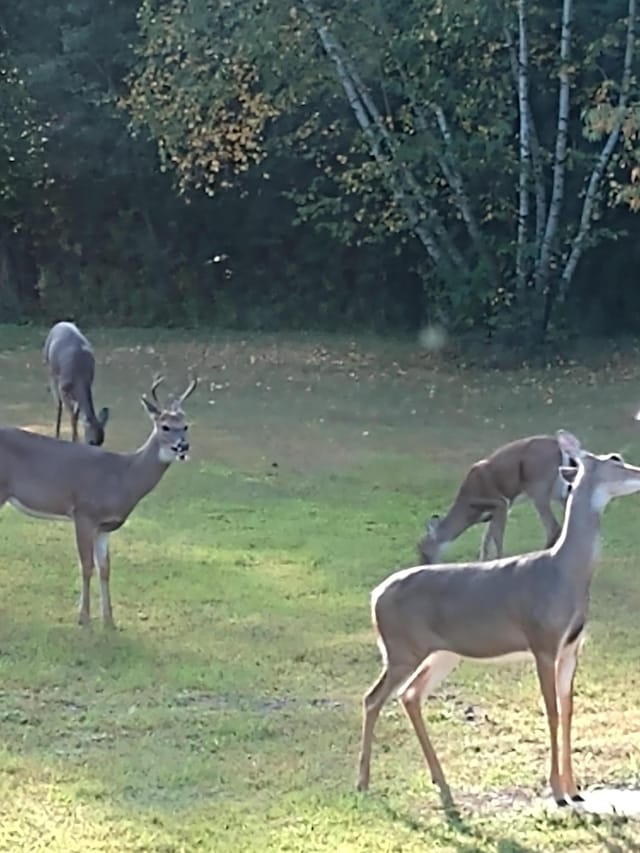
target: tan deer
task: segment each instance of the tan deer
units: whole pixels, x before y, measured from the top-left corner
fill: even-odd
[[[52,327],[47,336],[43,352],[44,361],[49,367],[51,392],[57,401],[56,438],[60,437],[63,404],[69,412],[72,432],[72,440],[76,442],[78,435],[77,427],[80,414],[83,415],[85,442],[100,447],[104,441],[104,432],[110,411],[104,406],[96,416],[92,394],[92,387],[95,371],[95,359],[90,343],[74,323],[66,322],[58,322]]]
[[[547,548],[557,539],[561,528],[551,508],[552,500],[565,505],[568,492],[566,483],[559,473],[559,467],[572,465],[572,461],[560,447],[557,437],[543,435],[523,438],[509,443],[499,448],[488,457],[475,463],[466,474],[452,506],[444,517],[433,515],[427,524],[426,534],[418,542],[418,551],[425,564],[437,562],[444,547],[473,525],[488,522],[482,541],[480,557],[488,560],[490,544],[493,543],[497,558],[503,555],[504,532],[509,509],[518,498],[531,499],[545,528]]]
[[[590,586],[595,562],[599,553],[601,516],[610,499],[640,491],[640,468],[625,464],[619,455],[598,456],[585,452],[571,433],[559,432],[558,445],[577,462],[577,468],[561,468],[562,475],[572,485],[560,538],[552,547],[537,552],[493,561],[411,568],[394,573],[372,591],[372,615],[384,664],[381,676],[364,697],[363,722],[358,788],[368,788],[371,748],[375,723],[386,700],[396,690],[417,735],[433,781],[438,785],[445,807],[452,804],[451,793],[421,717],[421,697],[432,692],[463,658],[498,662],[525,655],[535,662],[550,730],[550,787],[558,805],[581,800],[572,769],[571,730],[574,676],[588,613]],[[559,721],[562,728],[562,753],[560,762],[557,739]]]
[[[185,460],[190,449],[182,404],[195,389],[197,382],[195,377],[181,396],[172,399],[166,408],[160,407],[155,391],[163,378],[158,378],[152,384],[150,400],[143,396],[141,400],[154,425],[148,440],[135,453],[117,453],[84,444],[66,442],[17,428],[0,428],[0,506],[7,502],[26,514],[41,518],[73,521],[82,575],[79,622],[85,626],[90,621],[90,582],[94,567],[99,575],[103,622],[108,627],[114,627],[109,585],[110,573],[109,534],[122,526],[143,497],[153,490],[173,460]]]

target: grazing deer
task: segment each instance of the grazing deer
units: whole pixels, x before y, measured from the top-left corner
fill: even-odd
[[[556,436],[533,436],[514,441],[499,448],[486,459],[476,462],[466,474],[453,504],[443,519],[434,514],[427,524],[426,533],[418,543],[419,555],[425,564],[436,563],[444,546],[458,537],[471,526],[483,522],[488,522],[482,541],[480,557],[483,561],[489,558],[489,544],[493,542],[497,558],[502,557],[504,533],[509,509],[518,497],[531,499],[541,519],[547,534],[546,548],[556,541],[561,528],[551,508],[552,500],[565,505],[568,492],[566,483],[559,473],[559,468],[573,463],[560,446]]]
[[[52,327],[47,336],[44,347],[43,355],[50,372],[50,385],[52,393],[57,402],[56,439],[60,436],[63,403],[70,415],[73,442],[77,440],[78,434],[77,424],[81,413],[83,417],[85,440],[90,445],[101,446],[104,441],[104,431],[110,412],[105,406],[96,416],[92,395],[92,386],[95,370],[95,359],[90,343],[74,323],[66,322],[59,322]]]
[[[154,489],[169,466],[175,459],[186,460],[189,448],[185,418],[181,406],[197,385],[195,377],[181,396],[172,398],[167,408],[162,409],[155,394],[162,377],[153,382],[150,400],[143,396],[142,402],[153,423],[153,429],[147,441],[135,453],[117,453],[79,443],[66,442],[16,428],[0,428],[0,506],[8,501],[17,509],[35,517],[73,521],[82,575],[79,622],[85,626],[90,620],[90,582],[94,566],[100,578],[102,615],[105,626],[114,627],[109,585],[110,565],[108,542],[110,533],[121,527],[144,496]]]
[[[601,515],[610,499],[640,491],[640,468],[625,464],[619,455],[597,456],[585,452],[574,435],[558,432],[559,446],[577,462],[577,468],[561,468],[562,474],[572,485],[560,538],[551,548],[529,554],[505,558],[488,563],[478,562],[412,568],[394,573],[372,591],[372,614],[384,663],[382,675],[364,697],[364,714],[358,788],[368,788],[372,734],[381,709],[393,690],[397,690],[417,736],[432,777],[446,806],[452,805],[450,790],[424,725],[420,707],[422,696],[432,692],[463,658],[490,661],[523,655],[535,661],[550,731],[550,785],[557,804],[581,800],[572,770],[571,733],[574,676],[588,612],[590,584],[599,549]],[[562,754],[559,766],[557,735],[559,718],[562,726]]]

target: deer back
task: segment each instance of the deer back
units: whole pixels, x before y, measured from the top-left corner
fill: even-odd
[[[74,323],[63,321],[54,325],[47,336],[44,348],[44,358],[49,367],[51,378],[56,396],[78,406],[84,417],[85,423],[85,438],[88,443],[100,446],[104,441],[104,431],[109,415],[109,410],[105,407],[96,415],[93,401],[92,388],[95,372],[95,358],[90,343]]]
[[[59,322],[52,327],[46,339],[44,349],[44,357],[52,375],[61,389],[69,392],[80,391],[93,383],[95,368],[95,360],[91,346],[88,340],[72,322]]]
[[[486,492],[491,492],[504,497],[512,503],[519,495],[528,492],[530,486],[534,484],[544,485],[545,492],[549,493],[559,477],[559,468],[562,463],[562,455],[556,437],[541,435],[520,439],[505,445],[494,452],[488,459],[479,464],[484,472],[483,485]]]

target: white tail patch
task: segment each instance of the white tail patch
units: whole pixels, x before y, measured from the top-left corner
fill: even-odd
[[[553,499],[557,501],[566,501],[571,489],[571,484],[566,481],[562,475],[559,472],[553,491]],[[573,467],[573,458],[562,448],[560,448],[561,456],[561,468]]]
[[[377,636],[376,642],[382,658],[383,666],[386,667],[388,662],[388,654],[385,643],[380,635]]]

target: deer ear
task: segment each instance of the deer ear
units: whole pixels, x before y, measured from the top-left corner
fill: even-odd
[[[564,481],[568,484],[573,484],[576,478],[579,469],[576,467],[571,467],[563,466],[559,468],[559,472]]]
[[[440,518],[436,513],[428,521],[426,527],[427,535],[431,536],[435,535],[438,529],[440,522]]]
[[[141,398],[141,402],[146,411],[150,416],[153,419],[161,414],[160,409],[153,403],[143,396]]]
[[[108,407],[103,407],[100,411],[98,415],[98,420],[103,428],[105,427],[109,418],[110,413]]]
[[[584,457],[585,453],[578,438],[568,431],[563,429],[561,429],[556,432],[556,438],[560,449],[572,458],[577,459]]]

